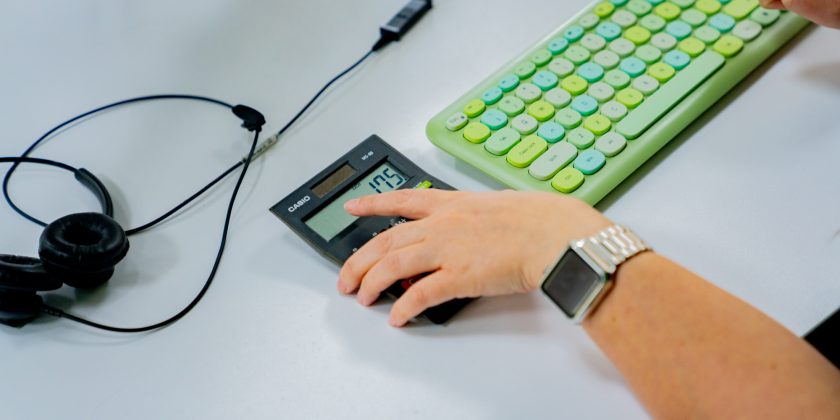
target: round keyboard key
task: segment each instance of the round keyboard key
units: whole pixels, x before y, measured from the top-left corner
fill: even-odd
[[[571,25],[563,34],[564,38],[571,42],[575,42],[581,39],[585,32],[584,28],[578,25]]]
[[[484,144],[484,148],[490,153],[499,156],[507,154],[520,140],[522,136],[512,128],[506,127],[501,129],[491,136]]]
[[[780,15],[780,10],[770,10],[760,7],[751,12],[750,18],[754,21],[765,27],[771,25],[777,20]]]
[[[710,26],[718,30],[723,33],[730,31],[735,25],[735,21],[732,17],[722,13],[718,13],[710,18],[709,22],[708,22]]]
[[[614,88],[604,82],[598,82],[591,85],[588,89],[587,94],[595,99],[599,102],[603,103],[611,99],[614,95]]]
[[[588,82],[593,83],[598,81],[604,76],[604,71],[602,67],[597,64],[589,62],[582,65],[578,68],[577,74]]]
[[[707,15],[713,15],[719,12],[721,8],[721,3],[717,0],[696,0],[695,7],[702,12]]]
[[[732,35],[724,35],[715,43],[713,47],[715,51],[716,51],[725,57],[732,57],[738,54],[742,49],[744,44],[742,40]]]
[[[552,72],[543,70],[536,73],[533,77],[531,82],[543,91],[546,91],[554,88],[558,85],[559,81],[558,77]]]
[[[665,63],[660,62],[653,65],[648,69],[648,74],[661,83],[664,83],[671,79],[675,74],[675,69],[669,65]]]
[[[543,49],[536,52],[532,54],[530,59],[536,66],[541,67],[547,64],[551,60],[553,56],[551,52],[547,50]]]
[[[609,119],[601,115],[592,115],[584,120],[583,127],[585,128],[594,134],[598,136],[603,135],[609,131],[611,127],[611,123]]]
[[[635,49],[636,45],[624,38],[619,38],[610,43],[609,49],[616,54],[621,57],[626,57],[633,53]]]
[[[665,27],[666,23],[664,19],[659,16],[652,14],[643,17],[639,22],[642,27],[652,32],[653,33],[661,31]]]
[[[515,95],[525,103],[528,104],[532,103],[541,97],[542,91],[536,86],[530,83],[522,83],[515,91]]]
[[[570,104],[572,98],[571,94],[567,91],[561,88],[554,88],[544,94],[543,100],[549,103],[556,108],[562,108]]]
[[[550,62],[548,66],[548,69],[560,77],[565,77],[572,74],[575,68],[575,65],[569,61],[563,58],[556,58]]]
[[[569,131],[567,141],[579,149],[583,150],[589,147],[594,143],[595,139],[595,135],[590,131],[582,127],[579,127]]]
[[[584,182],[584,175],[578,170],[568,165],[557,173],[552,180],[551,184],[553,188],[562,193],[571,193],[578,189]]]
[[[595,7],[593,11],[596,16],[602,18],[607,17],[615,11],[615,7],[612,3],[604,1],[600,3]]]
[[[585,92],[588,86],[588,82],[584,79],[579,76],[575,75],[571,75],[563,79],[561,83],[561,87],[569,92],[573,95],[579,95]]]
[[[657,62],[661,58],[662,54],[661,50],[650,45],[644,45],[639,47],[636,51],[634,55],[646,63],[651,64]]]
[[[623,28],[627,28],[635,24],[637,20],[637,16],[632,13],[625,10],[619,10],[614,13],[611,18],[611,21],[616,24]]]
[[[529,165],[548,149],[548,143],[537,135],[530,135],[513,147],[506,157],[507,162],[513,166],[519,168],[524,168]]]
[[[679,51],[673,50],[675,51],[670,51],[665,54],[663,59],[664,63],[665,63],[678,70],[680,70],[684,68],[690,63],[691,59],[685,52]]]
[[[609,1],[617,7],[621,7],[627,4],[628,0],[611,0]]]
[[[545,153],[532,163],[529,169],[529,174],[536,179],[544,181],[549,179],[556,175],[558,171],[572,162],[577,155],[577,148],[566,142],[559,142],[548,149]]]
[[[511,127],[523,135],[527,135],[532,133],[536,131],[538,127],[538,121],[533,117],[527,114],[522,114],[515,117],[511,120]]]
[[[594,113],[598,110],[598,102],[593,98],[587,95],[581,95],[576,97],[572,100],[571,107],[576,111],[585,117]]]
[[[525,103],[520,99],[514,96],[506,96],[502,99],[501,99],[498,106],[501,111],[508,116],[514,116],[519,114],[523,112],[525,108]]]
[[[593,28],[599,23],[600,19],[598,16],[592,13],[588,13],[579,18],[578,24],[585,29],[588,30]]]
[[[577,112],[570,108],[564,108],[556,112],[555,121],[566,129],[571,129],[576,127],[580,124],[582,119],[581,115]]]
[[[629,108],[634,108],[640,104],[644,100],[644,96],[638,91],[632,88],[626,88],[618,92],[616,96],[616,100],[624,105]]]
[[[483,124],[476,122],[474,122],[467,125],[464,130],[463,137],[472,143],[480,143],[487,139],[490,136],[491,132],[489,127]]]
[[[601,114],[608,118],[613,122],[617,122],[624,118],[627,114],[628,110],[626,106],[619,102],[612,100],[602,105],[601,110]]]
[[[666,27],[666,32],[675,37],[676,39],[681,40],[686,38],[691,35],[693,28],[692,26],[680,20],[676,20],[669,23]]]
[[[458,112],[447,119],[445,124],[447,129],[450,131],[455,131],[459,130],[465,126],[469,121],[468,117],[464,113]]]
[[[485,112],[480,121],[483,124],[494,130],[498,130],[506,126],[508,121],[508,116],[503,112],[497,109],[491,109]]]
[[[591,33],[586,35],[581,39],[580,43],[583,47],[594,53],[603,49],[606,45],[606,40],[602,37],[596,34]]]
[[[700,55],[706,48],[705,44],[701,41],[697,39],[692,37],[693,38],[688,38],[682,41],[678,44],[678,49],[684,52],[692,57],[696,57]]]
[[[608,41],[611,41],[616,39],[620,36],[622,31],[621,27],[611,22],[601,22],[596,28],[596,33]]]
[[[732,33],[734,35],[746,42],[752,41],[754,39],[762,32],[762,26],[759,24],[751,20],[745,20],[740,22],[733,28]]]
[[[586,150],[577,157],[574,162],[574,168],[579,170],[582,173],[586,175],[591,175],[603,168],[606,162],[606,158],[604,154],[596,150]]]
[[[627,29],[624,33],[624,37],[636,45],[641,45],[645,43],[650,39],[651,35],[650,31],[640,26],[634,26]]]
[[[652,38],[650,44],[664,52],[672,50],[677,44],[677,40],[672,35],[665,33],[656,33]]]
[[[607,50],[602,50],[604,51],[600,51],[594,55],[593,60],[595,63],[606,69],[611,69],[616,67],[620,61],[620,57],[615,53]]]
[[[536,69],[536,65],[532,62],[528,61],[528,62],[523,63],[514,68],[514,74],[520,79],[526,79],[530,77],[535,73]]]
[[[580,65],[589,60],[591,53],[586,49],[576,45],[572,45],[574,46],[569,47],[564,54],[564,57],[576,65]]]
[[[486,105],[492,105],[499,101],[502,98],[503,94],[502,90],[498,87],[492,87],[483,93],[481,99]]]
[[[653,6],[649,2],[642,0],[630,0],[627,5],[627,9],[638,16],[643,16],[651,12]]]
[[[632,87],[647,96],[653,94],[659,87],[659,81],[648,75],[642,75],[635,79],[632,83]]]
[[[613,157],[619,154],[626,146],[627,142],[624,137],[614,132],[610,132],[597,139],[595,143],[595,150],[596,150],[602,153],[607,157]]]
[[[469,118],[473,118],[481,114],[486,109],[485,103],[479,99],[475,99],[467,103],[463,110],[464,114]]]
[[[540,122],[544,122],[549,120],[553,117],[555,113],[555,109],[553,105],[547,102],[542,100],[538,100],[532,104],[528,108],[528,114],[530,115]]]
[[[684,21],[693,27],[698,27],[703,24],[706,20],[706,15],[700,11],[696,9],[689,9],[682,12],[680,19]]]
[[[566,50],[569,46],[569,42],[564,38],[556,38],[549,42],[547,49],[554,55],[560,54]]]
[[[702,26],[694,31],[694,37],[707,44],[711,44],[718,40],[721,35],[720,31],[709,26]]]
[[[519,84],[520,80],[516,75],[508,75],[501,79],[498,85],[503,92],[507,92],[511,91],[516,88]]]
[[[603,81],[605,82],[615,89],[622,89],[630,84],[630,76],[626,73],[620,70],[616,69],[617,70],[611,70],[606,73]]]
[[[539,136],[545,140],[549,143],[555,143],[563,139],[565,133],[565,129],[559,124],[555,122],[551,121],[543,124],[539,127],[537,134]]]
[[[637,77],[644,73],[646,68],[646,64],[641,60],[635,57],[628,57],[621,61],[619,68],[626,73],[631,77]]]
[[[668,21],[676,19],[681,14],[681,9],[677,6],[672,3],[666,2],[659,5],[654,8],[654,13]]]

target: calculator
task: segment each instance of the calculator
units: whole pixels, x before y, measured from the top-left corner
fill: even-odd
[[[272,207],[271,211],[319,253],[338,264],[342,264],[367,242],[390,228],[410,221],[397,215],[390,217],[356,217],[349,214],[343,208],[344,203],[354,198],[402,189],[420,189],[433,188],[453,190],[451,186],[427,173],[379,137],[373,134]],[[472,299],[456,299],[426,310],[422,315],[435,324],[444,324]],[[413,278],[398,280],[385,293],[397,299],[416,282],[422,280],[422,275]]]
[[[594,3],[475,86],[431,119],[427,126],[427,136],[435,145],[514,189],[545,191],[568,194],[594,205],[809,23],[805,19],[784,11],[763,9],[757,0],[610,0]],[[494,36],[492,30],[483,36]]]

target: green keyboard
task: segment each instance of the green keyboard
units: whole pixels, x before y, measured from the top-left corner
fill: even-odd
[[[435,145],[514,189],[551,191],[568,194],[595,204],[809,23],[795,14],[760,8],[758,0],[608,0],[591,6],[472,89],[429,121],[426,134]]]

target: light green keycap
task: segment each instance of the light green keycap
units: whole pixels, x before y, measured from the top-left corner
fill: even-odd
[[[606,102],[611,99],[614,95],[614,88],[604,82],[598,82],[591,85],[588,89],[587,94],[595,99],[600,103]]]
[[[555,112],[554,106],[546,101],[542,100],[538,100],[530,105],[528,108],[528,114],[533,117],[538,121],[543,122],[550,120],[554,116]]]
[[[551,61],[548,66],[548,69],[560,77],[565,77],[573,73],[575,69],[575,65],[571,62],[563,58],[558,57]]]
[[[710,16],[716,14],[721,8],[721,3],[717,0],[697,0],[695,7],[702,12]]]
[[[525,108],[525,103],[520,99],[514,96],[506,96],[502,98],[498,104],[499,109],[503,112],[509,116],[514,116],[519,114],[523,112]]]
[[[654,14],[650,14],[643,17],[640,21],[640,25],[646,29],[652,32],[658,32],[664,28],[667,22],[660,16]]]
[[[736,55],[740,52],[743,47],[744,43],[741,39],[728,34],[721,37],[714,45],[714,50],[726,57],[732,57]]]
[[[568,48],[564,54],[564,57],[573,63],[577,65],[583,64],[584,62],[588,61],[591,55],[589,50],[577,45],[573,45]]]
[[[681,19],[693,27],[698,27],[706,21],[707,17],[704,13],[696,9],[693,8],[683,11],[681,15]]]
[[[473,118],[481,114],[485,110],[486,106],[482,100],[478,99],[474,99],[468,103],[464,108],[464,113],[468,118]]]
[[[465,127],[463,135],[464,138],[472,143],[481,143],[489,137],[491,132],[489,128],[485,125],[481,123],[477,122],[472,122]]]
[[[588,82],[584,79],[579,76],[575,75],[571,75],[563,79],[561,83],[561,87],[569,92],[574,95],[579,95],[585,92],[588,86]]]
[[[507,127],[501,129],[492,135],[484,144],[484,148],[489,152],[495,155],[500,156],[507,154],[521,139],[521,135],[512,128]]]
[[[654,35],[651,39],[651,45],[652,45],[664,52],[670,51],[672,49],[676,46],[677,42],[676,38],[669,34],[662,32]]]
[[[579,18],[578,24],[582,27],[587,30],[594,28],[599,23],[600,19],[598,16],[592,13],[588,13]]]
[[[683,40],[678,45],[678,49],[686,53],[691,57],[696,57],[700,55],[705,49],[705,44],[701,41],[695,38],[691,37]]]
[[[653,65],[648,68],[648,74],[661,83],[665,83],[673,77],[676,71],[673,67],[665,63],[660,62]]]
[[[627,107],[619,102],[613,100],[606,103],[601,106],[600,113],[609,119],[613,122],[618,122],[626,116],[628,111]]]
[[[646,96],[653,94],[659,87],[659,81],[648,75],[642,75],[633,80],[632,87],[640,92]]]
[[[683,9],[686,9],[690,7],[694,4],[695,0],[671,0],[671,2]]]
[[[572,97],[570,93],[564,89],[560,88],[554,88],[545,93],[543,100],[549,103],[556,108],[562,108],[569,105],[572,99]]]
[[[618,25],[623,28],[627,28],[635,24],[637,20],[637,16],[634,14],[625,10],[618,10],[612,15],[611,20]]]
[[[652,6],[649,2],[642,0],[630,0],[627,4],[626,8],[633,13],[638,16],[643,16],[647,14],[652,10]]]
[[[701,84],[721,67],[725,61],[724,57],[715,52],[707,51],[694,60],[674,77],[670,82],[665,84],[643,104],[616,125],[616,131],[629,139],[633,139],[639,136],[680,101],[697,86]]]
[[[596,16],[601,18],[609,16],[615,10],[615,6],[609,2],[605,1],[598,4],[594,9],[594,13]]]
[[[445,124],[447,129],[451,131],[455,131],[459,130],[465,126],[469,121],[468,117],[464,113],[458,112],[447,119]]]
[[[759,6],[759,0],[733,0],[722,8],[724,13],[731,16],[737,20],[740,20],[746,17],[755,9]]]
[[[780,10],[770,10],[760,7],[752,12],[749,18],[765,27],[771,25],[777,20],[780,15]]]
[[[613,132],[609,132],[596,140],[595,145],[595,149],[599,151],[608,157],[613,157],[620,153],[625,148],[627,143],[626,139],[617,133]]]
[[[523,63],[514,68],[514,73],[519,79],[523,80],[528,78],[534,74],[536,70],[536,65],[532,62],[528,61],[528,62]]]
[[[629,56],[635,49],[635,44],[624,38],[618,38],[610,43],[609,48],[610,50],[618,55],[623,58]]]
[[[531,57],[531,61],[537,66],[543,66],[549,63],[553,56],[550,51],[545,49],[541,49],[534,53]]]
[[[588,50],[593,53],[602,50],[606,45],[606,40],[602,37],[594,33],[590,33],[583,36],[580,42],[581,45]]]
[[[681,9],[677,6],[672,3],[668,2],[664,2],[654,8],[654,13],[658,15],[668,21],[676,19],[681,14]]]
[[[640,45],[646,43],[650,39],[651,35],[650,31],[640,26],[634,26],[627,29],[624,33],[624,37],[636,45]]]
[[[544,181],[549,179],[554,176],[559,171],[573,161],[577,155],[577,149],[569,143],[561,141],[555,144],[550,148],[546,152],[533,162],[529,168],[529,174],[536,179]]]
[[[533,117],[526,114],[522,114],[515,117],[511,120],[511,127],[513,128],[521,134],[526,135],[534,133],[537,129],[539,124],[537,120]]]
[[[536,86],[530,83],[523,83],[515,89],[515,93],[516,97],[520,98],[524,103],[528,104],[532,103],[541,97],[542,91]]]
[[[590,131],[582,127],[579,127],[571,130],[567,133],[567,141],[579,149],[585,149],[589,147],[593,144],[595,139],[595,135]]]
[[[644,96],[638,91],[632,88],[626,88],[618,92],[616,96],[616,100],[629,108],[634,108],[640,104],[644,100]]]
[[[605,82],[611,86],[615,89],[622,89],[630,84],[630,78],[628,74],[620,70],[616,69],[615,70],[611,70],[606,73],[603,80]]]
[[[617,54],[612,51],[604,50],[600,51],[593,56],[593,61],[605,69],[611,69],[616,67],[620,63],[620,58]]]
[[[661,50],[650,45],[643,45],[636,49],[635,56],[648,64],[656,63],[662,56]]]
[[[720,38],[721,34],[718,30],[709,26],[702,26],[694,31],[693,36],[703,42],[707,44],[712,44]]]
[[[597,114],[587,117],[582,126],[595,135],[599,136],[605,134],[610,130],[611,126],[611,121],[607,117],[600,115]]]
[[[570,108],[564,108],[556,112],[555,121],[561,125],[566,129],[571,129],[578,126],[582,119],[581,115],[576,111]]]
[[[513,166],[520,168],[526,167],[529,165],[548,149],[548,143],[539,136],[531,135],[526,137],[519,143],[511,149],[506,158],[507,162]]]
[[[757,37],[762,31],[762,26],[759,24],[751,20],[744,20],[735,25],[731,33],[746,42],[751,41]]]
[[[552,187],[558,191],[564,193],[571,193],[580,187],[584,181],[584,174],[571,166],[567,166],[556,174],[551,183]]]

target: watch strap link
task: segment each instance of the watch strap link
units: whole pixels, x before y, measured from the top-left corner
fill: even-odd
[[[614,225],[603,230],[595,235],[575,242],[574,245],[578,247],[586,253],[592,260],[596,264],[607,273],[614,274],[618,266],[625,261],[633,256],[650,249],[643,240],[636,235],[632,230],[620,225]]]

